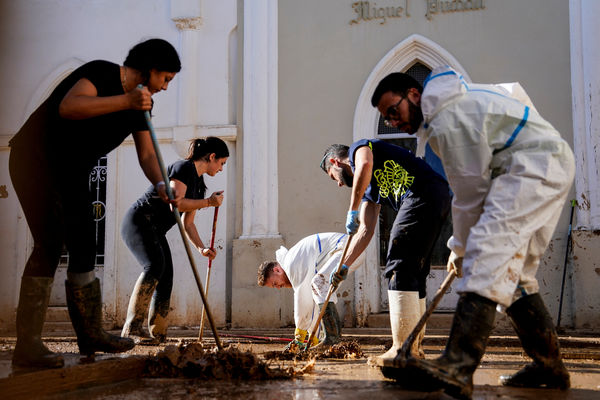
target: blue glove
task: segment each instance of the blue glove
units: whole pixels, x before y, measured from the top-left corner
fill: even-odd
[[[337,287],[342,281],[346,279],[348,275],[349,267],[344,264],[343,264],[338,274],[337,271],[332,271],[332,272],[330,276],[330,284],[335,286]]]
[[[354,210],[350,210],[347,214],[346,225],[346,229],[348,234],[353,234],[357,232],[359,225],[358,215],[358,211]]]

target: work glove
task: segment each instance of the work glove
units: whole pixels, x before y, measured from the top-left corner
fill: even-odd
[[[452,251],[448,259],[447,266],[447,271],[449,272],[454,271],[456,276],[460,278],[462,277],[462,269],[463,257],[458,257],[457,254]]]
[[[330,284],[336,286],[337,288],[342,281],[346,279],[348,275],[349,267],[344,264],[341,266],[339,274],[337,271],[333,271],[330,275]]]
[[[358,211],[356,210],[350,210],[347,214],[346,225],[346,229],[348,234],[353,234],[357,232],[359,225],[358,215]]]

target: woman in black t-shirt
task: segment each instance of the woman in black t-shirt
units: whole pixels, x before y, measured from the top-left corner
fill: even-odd
[[[95,255],[95,233],[89,183],[89,175],[98,158],[105,155],[119,145],[129,134],[133,134],[140,165],[148,179],[155,185],[162,180],[156,156],[143,113],[152,109],[152,95],[167,88],[170,82],[181,68],[180,60],[174,47],[162,39],[151,39],[135,45],[129,52],[123,66],[100,60],[89,62],[74,71],[59,84],[49,97],[31,116],[10,142],[11,149],[9,167],[12,182],[22,207],[34,240],[34,247],[25,267],[22,279],[17,314],[17,342],[13,355],[13,364],[28,367],[61,367],[64,363],[62,356],[47,349],[40,338],[53,280],[64,243],[69,253],[66,287],[68,309],[77,337],[80,353],[90,357],[96,352],[122,352],[134,347],[134,341],[106,333],[102,328],[102,307],[100,285],[94,273]],[[163,185],[158,185],[158,192],[163,201],[169,201]]]
[[[148,190],[133,204],[124,218],[122,228],[122,237],[144,270],[140,275],[134,287],[129,303],[127,318],[122,331],[122,337],[132,337],[138,341],[147,336],[141,327],[147,311],[150,342],[160,343],[165,341],[168,326],[167,319],[173,282],[173,265],[166,234],[177,222],[169,205],[157,198],[157,190],[151,185]],[[208,198],[204,198],[206,189],[203,174],[213,176],[221,171],[227,160],[229,153],[226,143],[217,137],[209,137],[205,139],[196,139],[191,142],[186,159],[172,164],[168,167],[169,178],[172,186],[176,191],[185,195],[176,205],[183,214],[183,222],[187,237],[203,256],[213,259],[216,255],[215,250],[204,246],[193,220],[197,209],[220,206],[223,200],[223,191],[215,192]]]

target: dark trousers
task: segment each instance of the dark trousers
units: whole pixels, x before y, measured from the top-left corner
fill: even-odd
[[[173,283],[173,268],[172,257],[166,235],[169,227],[164,229],[160,211],[145,202],[143,206],[136,204],[129,209],[123,220],[121,231],[122,238],[143,268],[146,273],[159,281],[154,294],[154,299],[157,304],[170,301]]]
[[[428,199],[421,198],[409,193],[403,201],[394,221],[391,231],[385,272],[385,276],[389,279],[388,286],[389,290],[404,291],[418,291],[420,299],[426,297],[426,280],[430,270],[431,256],[432,250],[450,210],[450,195],[446,185],[440,185],[440,188],[434,188],[428,195]]]
[[[69,255],[68,271],[76,273],[88,272],[94,270],[95,256],[95,232],[89,183],[90,168],[80,167],[62,168],[48,162],[46,151],[39,146],[17,146],[11,148],[9,163],[9,171],[12,183],[22,208],[34,241],[34,247],[25,267],[23,276],[53,277],[59,262],[63,244],[66,244]]]

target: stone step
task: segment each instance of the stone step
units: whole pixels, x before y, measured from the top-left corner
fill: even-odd
[[[70,322],[70,318],[68,312],[68,308],[65,306],[51,306],[47,308],[46,318],[46,322]]]
[[[43,328],[42,334],[63,334],[66,336],[74,335],[75,333],[73,329],[67,306],[51,306],[47,308],[46,321]],[[113,329],[114,325],[113,321],[103,321],[103,328],[106,330]]]
[[[426,328],[428,333],[441,334],[449,334],[454,314],[453,312],[434,312],[427,322]],[[374,328],[389,328],[390,324],[389,319],[389,313],[383,312],[384,313],[370,314],[367,318],[367,327]],[[500,313],[496,313],[494,333],[509,333],[514,331],[506,315]]]

